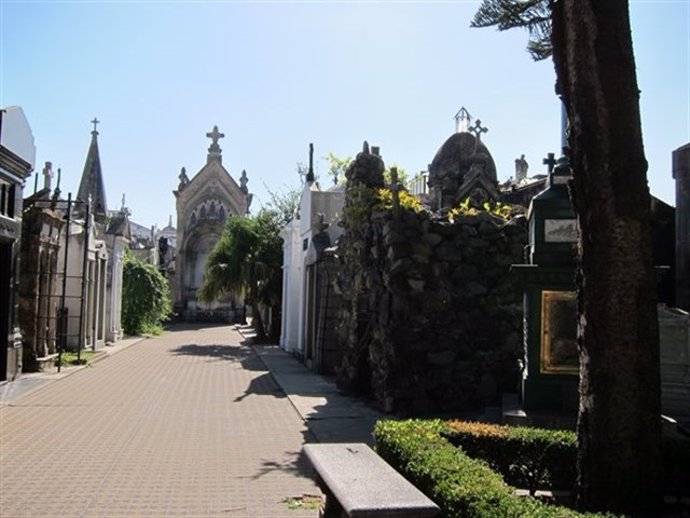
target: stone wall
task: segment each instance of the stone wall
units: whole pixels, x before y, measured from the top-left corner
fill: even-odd
[[[345,238],[338,249],[344,263],[341,285],[345,302],[341,316],[341,333],[344,349],[343,362],[338,379],[340,386],[351,391],[370,392],[383,409],[401,414],[423,414],[474,409],[486,404],[497,404],[502,390],[516,391],[518,381],[518,361],[522,356],[522,291],[517,280],[509,272],[511,264],[523,262],[523,252],[527,239],[525,220],[521,216],[508,222],[487,212],[442,219],[427,211],[401,207],[384,209],[362,183],[357,188],[349,186],[344,214]]]

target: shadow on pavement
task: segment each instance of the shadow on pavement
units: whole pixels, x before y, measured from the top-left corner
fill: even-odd
[[[206,357],[211,361],[225,361],[238,364],[244,369],[251,371],[261,371],[265,373],[252,379],[242,395],[236,397],[234,401],[239,402],[251,395],[270,396],[278,398],[285,398],[286,394],[277,383],[253,349],[247,346],[212,344],[201,345],[197,344],[186,344],[171,350],[172,354],[180,356],[197,356]]]
[[[291,459],[284,462],[277,462],[273,460],[263,460],[259,472],[249,478],[255,480],[276,471],[281,472],[294,474],[308,478],[313,478],[313,470],[310,462],[302,450],[298,451],[293,451],[285,452]],[[303,432],[304,437],[303,444],[316,442],[309,431]]]
[[[243,400],[250,395],[271,396],[278,398],[283,398],[287,397],[284,391],[276,383],[272,375],[268,372],[257,377],[252,379],[252,380],[241,396],[237,396],[233,401],[238,402]]]
[[[243,346],[220,344],[208,344],[204,345],[194,344],[186,344],[171,350],[174,355],[200,356],[207,357],[212,361],[228,361],[241,363],[243,368],[250,370],[265,370],[263,364],[251,348]]]

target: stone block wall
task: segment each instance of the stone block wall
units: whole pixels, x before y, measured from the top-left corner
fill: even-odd
[[[501,391],[517,391],[518,362],[522,355],[522,291],[517,279],[510,274],[510,264],[523,262],[527,233],[524,216],[508,222],[481,210],[475,216],[460,216],[451,221],[428,212],[402,209],[396,210],[374,210],[350,232],[345,211],[346,238],[341,244],[340,256],[344,258],[344,305],[341,321],[341,334],[345,351],[338,381],[342,387],[368,390],[385,410],[407,415],[460,411],[498,404]]]

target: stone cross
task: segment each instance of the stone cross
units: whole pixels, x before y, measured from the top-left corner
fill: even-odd
[[[477,140],[480,141],[481,139],[481,134],[484,133],[488,132],[488,128],[484,127],[482,127],[481,122],[478,118],[475,122],[474,126],[473,126],[469,128],[469,132],[474,134]]]
[[[222,163],[221,149],[218,143],[218,140],[225,137],[225,134],[218,131],[218,127],[214,125],[213,130],[205,135],[212,140],[212,144],[208,148],[207,162],[215,161],[219,163]]]
[[[395,214],[399,213],[400,207],[399,192],[404,189],[402,184],[399,180],[398,171],[396,167],[391,167],[390,171],[391,181],[390,189],[392,194],[392,200],[393,210]]]
[[[95,133],[98,134],[97,129],[97,125],[101,122],[96,118],[95,118],[91,121],[90,121],[94,126],[93,132],[91,133]]]
[[[50,190],[52,186],[52,179],[53,175],[52,168],[52,164],[50,161],[46,161],[45,166],[42,173],[44,177],[44,189]],[[36,178],[38,181],[38,176]]]
[[[219,132],[217,125],[214,125],[212,132],[209,132],[205,135],[209,138],[212,139],[212,146],[217,146],[218,144],[218,140],[225,137],[225,134]]]
[[[543,164],[548,166],[548,172],[550,175],[553,171],[554,167],[556,164],[555,154],[553,153],[548,153],[546,158],[543,159]]]

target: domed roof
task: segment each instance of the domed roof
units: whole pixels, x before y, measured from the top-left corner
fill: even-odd
[[[484,176],[494,182],[498,181],[495,163],[487,147],[471,133],[465,132],[452,134],[439,149],[429,167],[430,183],[435,178],[442,178],[448,176],[458,176],[460,183],[473,164],[480,161],[484,163]]]

